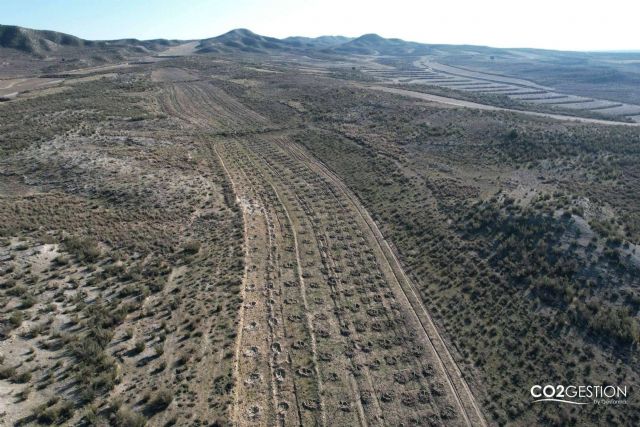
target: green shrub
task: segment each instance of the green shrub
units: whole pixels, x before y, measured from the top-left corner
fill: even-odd
[[[9,321],[12,326],[17,328],[18,327],[22,324],[24,318],[22,313],[18,311],[14,311],[11,316],[10,315]]]
[[[141,414],[135,412],[128,408],[124,407],[120,407],[115,415],[115,425],[118,427],[143,427],[147,424],[147,419]]]
[[[44,424],[60,424],[73,416],[74,409],[73,404],[66,400],[58,400],[54,399],[40,406],[34,411],[34,415],[39,423]]]
[[[146,346],[145,342],[143,341],[137,341],[135,344],[134,348],[134,352],[137,354],[141,353],[145,350]]]
[[[32,376],[31,372],[25,371],[18,374],[14,375],[12,379],[14,383],[22,384],[30,381],[32,377]]]
[[[153,348],[154,348],[154,352],[156,355],[157,356],[162,356],[160,355],[164,354],[164,347],[162,343],[158,343],[160,344],[156,344]]]
[[[201,245],[199,241],[191,240],[186,242],[182,245],[182,251],[186,254],[192,255],[198,253],[200,250]]]
[[[157,392],[150,400],[147,406],[148,410],[153,413],[162,411],[166,409],[170,405],[173,400],[173,395],[166,389],[162,389]]]
[[[53,261],[57,266],[64,266],[68,264],[69,264],[69,258],[63,255],[59,255],[55,257]]]
[[[16,368],[14,367],[0,367],[0,379],[4,380],[9,379],[15,376],[16,372]]]
[[[96,240],[89,238],[69,237],[64,240],[64,246],[67,251],[74,255],[77,259],[90,262],[95,261],[101,255],[101,251]]]

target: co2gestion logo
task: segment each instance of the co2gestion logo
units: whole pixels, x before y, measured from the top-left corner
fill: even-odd
[[[530,392],[531,396],[535,399],[533,403],[542,402],[557,402],[576,405],[582,405],[593,404],[600,405],[627,404],[628,391],[626,386],[600,385],[554,385],[549,384],[545,385],[535,385],[531,387]]]

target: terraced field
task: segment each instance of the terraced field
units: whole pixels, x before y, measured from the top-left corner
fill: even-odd
[[[484,73],[446,65],[424,58],[413,62],[410,67],[396,69],[392,67],[385,68],[368,66],[363,68],[363,72],[387,82],[410,84],[425,84],[477,94],[492,95],[502,95],[518,101],[535,105],[542,105],[577,111],[596,112],[600,115],[613,118],[623,118],[630,121],[638,121],[637,116],[640,112],[640,105],[630,104],[557,92],[554,88],[543,86],[527,80],[495,74]]]
[[[343,184],[291,142],[288,131],[259,131],[241,138],[220,136],[220,129],[247,130],[268,128],[267,120],[209,83],[167,83],[163,104],[165,110],[187,124],[212,133],[210,144],[224,166],[244,215],[246,256],[235,363],[236,386],[230,415],[237,425],[397,425],[415,422],[455,425],[484,425],[485,421],[468,387],[409,281],[372,220]]]

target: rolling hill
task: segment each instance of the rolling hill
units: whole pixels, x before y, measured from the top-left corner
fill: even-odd
[[[420,43],[410,42],[395,38],[389,39],[384,38],[376,34],[366,34],[355,39],[348,41],[330,49],[332,52],[344,54],[377,55],[422,55],[427,54],[430,50],[429,46]]]
[[[195,51],[198,53],[210,53],[231,52],[235,51],[259,53],[271,50],[281,50],[289,48],[287,43],[275,38],[258,35],[247,29],[235,29],[216,37],[202,40]]]
[[[126,39],[103,41],[97,41],[87,40],[71,35],[54,31],[29,29],[17,26],[0,25],[0,48],[14,49],[19,52],[40,57],[47,57],[88,53],[94,54],[129,55],[152,53],[163,50],[172,45],[178,44],[178,42],[161,39],[141,41],[136,39]]]
[[[276,51],[306,51],[310,52],[339,46],[352,40],[351,38],[340,36],[322,36],[314,38],[308,37],[289,37],[281,39],[259,35],[247,29],[235,29],[216,37],[201,40],[196,50],[197,53],[228,53],[237,52],[264,53]]]
[[[350,41],[354,39],[353,38],[342,36],[321,36],[313,38],[307,37],[294,36],[292,37],[288,37],[282,40],[289,44],[295,46],[302,48],[327,48],[337,46]]]

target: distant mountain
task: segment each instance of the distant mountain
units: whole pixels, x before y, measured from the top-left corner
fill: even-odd
[[[197,53],[230,53],[237,51],[255,53],[266,53],[276,51],[284,51],[295,52],[317,50],[324,49],[340,45],[353,39],[341,36],[323,36],[314,38],[306,37],[291,37],[280,39],[259,35],[247,29],[235,29],[216,37],[201,40],[196,50]]]
[[[412,42],[408,42],[403,40],[394,38],[388,39],[382,37],[376,34],[367,34],[330,48],[331,52],[346,54],[377,55],[420,55],[429,53],[429,45]]]
[[[415,55],[426,54],[429,50],[429,46],[412,42],[408,42],[398,39],[387,39],[375,34],[367,34],[357,38],[352,38],[341,36],[323,36],[314,38],[306,37],[289,37],[282,39],[262,36],[245,29],[235,29],[222,35],[201,41],[197,49],[197,53],[231,53],[235,51],[257,53],[267,53],[277,51],[281,52],[350,54],[373,55]]]
[[[375,34],[367,34],[357,38],[352,38],[341,36],[299,37],[289,37],[282,39],[259,35],[247,29],[235,29],[218,36],[200,40],[194,51],[199,54],[234,53],[239,52],[262,54],[282,52],[313,54],[408,55],[421,55],[430,53],[436,46],[404,41],[399,39],[387,39]],[[94,56],[106,61],[147,54],[155,54],[182,42],[172,40],[152,40],[142,41],[135,39],[125,39],[105,41],[93,41],[54,31],[37,30],[14,26],[0,25],[0,48],[12,49],[17,52],[42,58],[88,58]]]
[[[235,29],[216,37],[201,40],[196,49],[196,53],[215,53],[239,51],[243,52],[260,53],[264,53],[274,50],[290,50],[291,46],[282,40],[275,38],[258,35],[247,29]]]
[[[322,36],[313,38],[307,37],[293,36],[295,37],[288,37],[281,40],[295,47],[309,49],[320,49],[332,47],[351,41],[353,38],[341,36]]]
[[[0,25],[0,48],[13,49],[23,53],[40,57],[59,56],[67,55],[72,57],[84,53],[88,54],[114,56],[123,56],[157,52],[177,43],[176,41],[162,40],[156,40],[140,41],[136,39],[126,39],[106,41],[95,41],[85,40],[78,37],[63,33],[45,30],[35,30],[16,26]]]
[[[196,41],[195,54],[238,53],[246,52],[259,54],[288,53],[311,55],[341,55],[430,56],[454,65],[475,64],[484,66],[486,61],[492,69],[499,62],[523,62],[522,68],[539,67],[541,63],[553,62],[554,66],[579,66],[595,61],[636,61],[639,53],[591,52],[568,52],[534,49],[506,49],[468,45],[425,44],[393,38],[388,39],[376,34],[366,34],[356,38],[340,36],[301,37],[297,36],[280,39],[257,34],[247,29],[235,29],[218,36]],[[140,41],[136,39],[125,39],[101,41],[86,40],[72,35],[53,31],[31,29],[8,25],[0,25],[0,49],[4,57],[21,55],[26,59],[33,57],[88,62],[106,62],[144,55],[154,55],[171,47],[187,42],[161,39]],[[634,68],[635,62],[626,68]]]
[[[64,46],[77,47],[92,46],[94,42],[89,42],[74,36],[58,32],[28,29],[16,26],[10,26],[0,25],[0,47],[11,48],[30,54],[42,54],[59,48]]]

